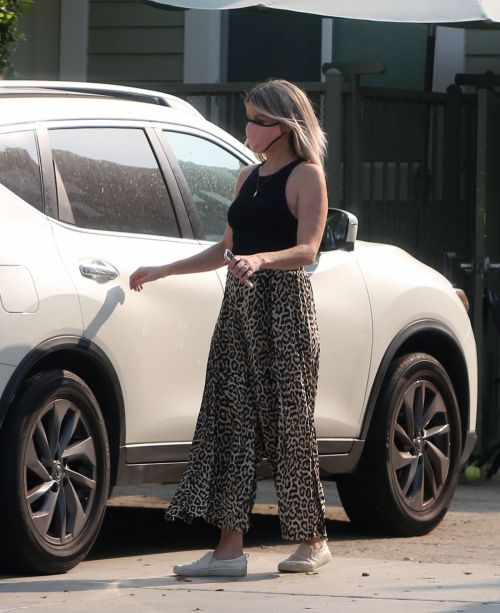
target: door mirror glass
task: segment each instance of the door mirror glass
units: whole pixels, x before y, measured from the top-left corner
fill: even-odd
[[[340,249],[349,251],[353,250],[356,238],[358,223],[356,216],[351,213],[340,209],[330,208],[328,212],[328,216],[322,241],[320,247],[320,252],[329,251]]]

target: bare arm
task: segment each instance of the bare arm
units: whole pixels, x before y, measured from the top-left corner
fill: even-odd
[[[225,231],[223,236],[219,242],[209,247],[200,253],[185,259],[174,262],[163,266],[164,272],[161,276],[167,276],[171,274],[186,274],[213,270],[222,266],[226,263],[223,256],[225,249],[232,249],[233,241],[233,234],[230,226],[226,225]],[[253,169],[256,165],[252,165],[244,168],[239,174],[235,188],[233,200],[237,197],[242,185]]]
[[[210,246],[206,249],[188,258],[172,262],[164,265],[140,267],[130,276],[129,285],[131,290],[142,291],[144,283],[150,282],[172,275],[186,274],[210,271],[220,267],[225,264],[223,256],[225,248],[231,248],[232,244],[232,231],[230,227],[226,226],[225,233],[220,241]]]
[[[141,267],[134,272],[130,277],[129,284],[131,290],[142,291],[144,283],[150,282],[173,274],[177,275],[210,271],[225,265],[223,255],[226,248],[231,249],[233,241],[231,228],[227,225],[222,239],[199,253],[187,258],[159,266],[151,266]],[[242,185],[254,166],[244,167],[238,177],[235,189],[234,197],[235,199]]]
[[[232,244],[232,232],[230,227],[226,226],[225,232],[221,240],[197,254],[185,259],[175,261],[160,267],[162,271],[160,276],[163,277],[174,274],[177,275],[209,271],[220,267],[225,264],[223,256],[225,248],[231,248]]]
[[[288,249],[245,256],[236,256],[228,266],[230,271],[243,281],[249,277],[255,271],[263,269],[273,269],[284,270],[295,269],[314,262],[321,243],[328,212],[328,204],[325,178],[321,167],[311,164],[301,164],[290,180],[290,197],[293,203],[298,221],[297,238],[297,245]]]

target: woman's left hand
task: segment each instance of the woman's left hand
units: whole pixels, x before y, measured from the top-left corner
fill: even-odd
[[[263,260],[258,254],[256,255],[235,256],[228,264],[229,271],[243,283],[254,273],[261,269]]]

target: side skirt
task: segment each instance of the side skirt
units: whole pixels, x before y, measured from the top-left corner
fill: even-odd
[[[191,443],[164,444],[148,446],[138,445],[122,447],[120,451],[120,462],[116,485],[135,485],[157,483],[175,483],[180,480],[186,467]],[[364,441],[357,439],[319,439],[318,444],[321,476],[325,479],[333,478],[337,474],[343,474],[353,472],[356,468],[362,453]],[[265,459],[257,467],[257,478],[270,478],[272,474],[268,463]]]

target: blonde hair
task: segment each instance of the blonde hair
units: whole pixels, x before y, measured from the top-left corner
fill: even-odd
[[[245,105],[251,103],[258,112],[288,126],[292,133],[292,144],[298,157],[323,167],[327,143],[325,134],[320,126],[311,103],[305,92],[294,84],[282,79],[269,79],[253,88],[246,96],[244,100]],[[256,154],[261,161],[266,159],[264,154]]]

